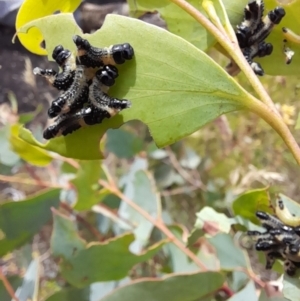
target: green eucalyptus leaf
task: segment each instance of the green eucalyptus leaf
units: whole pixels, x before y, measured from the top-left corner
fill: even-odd
[[[233,221],[229,218],[223,213],[219,213],[214,210],[213,208],[209,207],[205,207],[201,209],[201,211],[196,214],[197,218],[196,222],[195,223],[195,228],[200,229],[204,229],[206,233],[213,235],[219,232],[222,232],[229,233],[230,229],[231,229],[231,225],[235,223],[235,221]]]
[[[40,269],[40,262],[38,257],[32,260],[29,265],[24,276],[22,283],[18,288],[15,294],[19,301],[20,300],[36,300],[37,298],[38,289],[39,285]]]
[[[54,222],[54,226],[51,238],[51,248],[54,256],[68,258],[75,254],[75,253],[85,249],[86,245],[85,241],[78,236],[76,224],[68,218],[62,215],[57,211],[53,211]]]
[[[60,264],[62,276],[70,283],[74,286],[80,288],[86,286],[91,283],[101,281],[117,280],[125,277],[130,269],[136,264],[149,259],[165,244],[165,240],[153,245],[140,255],[135,255],[129,251],[129,246],[134,240],[134,234],[125,234],[106,241],[102,243],[91,243],[87,245],[79,236],[75,225],[71,220],[57,213],[55,217],[54,229],[51,242],[52,249],[55,255],[61,258]]]
[[[299,203],[295,201],[283,194],[279,194],[280,197],[284,204],[288,209],[294,216],[299,217],[300,215],[300,205]]]
[[[11,146],[9,141],[10,131],[10,127],[11,126],[7,125],[0,129],[0,146],[1,144],[0,151],[0,163],[1,163],[7,166],[13,166],[17,164],[20,159],[20,158],[16,153],[11,150]]]
[[[135,51],[135,58],[119,67],[120,75],[115,86],[111,89],[110,94],[119,98],[126,98],[132,100],[132,107],[123,111],[113,118],[106,120],[99,125],[83,128],[70,135],[53,139],[46,144],[40,144],[33,138],[27,130],[21,130],[20,137],[30,143],[48,150],[52,150],[65,156],[84,159],[98,159],[102,157],[99,148],[99,142],[104,132],[109,128],[117,128],[124,122],[134,119],[138,119],[148,125],[154,140],[159,147],[170,144],[192,133],[219,116],[226,113],[243,109],[248,104],[246,92],[219,66],[208,56],[181,38],[155,26],[147,24],[141,21],[116,15],[108,15],[102,29],[91,35],[82,35],[94,45],[100,47],[117,43],[128,42],[132,45]],[[71,38],[73,34],[79,33],[79,29],[75,23],[72,16],[67,14],[59,14],[31,22],[19,30],[26,33],[31,27],[38,27],[44,35],[49,56],[58,42],[67,48],[74,50]],[[59,24],[63,29],[64,35],[60,36]]]
[[[250,269],[249,263],[247,259],[248,257],[246,253],[240,248],[230,235],[224,233],[220,233],[212,237],[207,240],[215,247],[217,254],[217,258],[219,259],[222,269],[227,270],[234,270],[238,268],[245,268]]]
[[[187,274],[178,275],[174,274],[160,279],[155,278],[151,279],[133,281],[132,284],[122,287],[114,291],[100,300],[103,301],[120,301],[118,300],[127,301],[137,300],[150,301],[164,301],[168,300],[177,301],[191,301],[198,300],[209,295],[213,295],[222,285],[224,281],[224,277],[221,273],[213,272],[201,272],[203,273]]]
[[[284,275],[283,282],[283,294],[286,299],[292,301],[299,300],[300,293],[299,276],[299,275],[296,277],[290,277],[286,275]]]
[[[199,266],[196,265],[194,261],[189,260],[189,258],[174,244],[167,244],[164,248],[169,258],[170,263],[172,270],[174,273],[178,273],[195,272],[199,270]],[[169,226],[169,228],[174,235],[178,240],[182,241],[183,230],[182,229],[179,225],[175,225],[173,226]]]
[[[249,276],[245,273],[241,271],[233,271],[232,274],[232,279],[229,284],[233,291],[238,291],[242,289],[247,284],[249,280]]]
[[[267,192],[268,188],[266,187],[267,188],[251,190],[239,196],[233,203],[232,207],[235,215],[239,215],[250,220],[255,223],[259,222],[258,221],[255,215],[256,210],[257,211],[261,211],[272,212],[271,210],[269,197]]]
[[[16,124],[11,126],[10,131],[10,135],[9,139],[12,150],[16,153],[24,160],[29,163],[33,165],[40,166],[45,166],[49,164],[52,160],[52,158],[50,154],[46,151],[29,143],[26,141],[18,137],[20,129],[22,126],[20,124]]]
[[[107,138],[106,147],[107,151],[114,153],[118,158],[130,158],[132,157],[143,149],[143,143],[142,139],[141,139],[132,133],[129,133],[131,132],[120,129],[109,129],[107,132]]]
[[[55,293],[46,299],[45,301],[74,301],[78,300],[83,301],[90,301],[90,289],[89,287],[81,288],[82,289],[72,287],[70,288],[65,288]]]
[[[156,189],[154,181],[152,177],[149,173],[144,170],[138,170],[134,175],[133,181],[125,189],[125,195],[133,200],[134,203],[145,210],[154,218],[160,218],[161,210],[161,201]],[[147,245],[153,229],[154,225],[133,208],[123,203],[118,211],[118,215],[124,219],[130,221],[134,226],[134,230],[135,238],[140,241],[141,245]],[[126,194],[132,193],[132,196]]]
[[[283,297],[284,296],[276,297],[268,296],[269,292],[268,293],[268,288],[269,290],[268,285],[265,290],[262,290],[259,298],[259,301],[285,301],[289,300]]]
[[[212,236],[220,232],[229,233],[232,225],[236,225],[237,224],[241,225],[245,227],[249,230],[261,230],[261,228],[252,223],[247,219],[237,215],[234,217],[227,217],[225,214],[216,212],[213,208],[209,207],[205,207],[200,210],[196,215],[197,217],[194,230],[200,230],[192,232],[192,236],[190,238],[190,243],[200,237],[205,233]]]
[[[79,168],[75,179],[70,182],[76,187],[77,193],[77,202],[74,208],[77,210],[87,210],[100,201],[99,192],[99,186],[98,181],[100,177],[101,165],[101,161],[82,161]]]
[[[4,255],[8,252],[13,250],[21,246],[29,240],[33,235],[39,231],[41,227],[49,221],[51,217],[51,207],[58,207],[59,203],[59,189],[53,189],[41,192],[25,200],[16,202],[11,201],[0,205],[0,256]]]
[[[241,290],[228,299],[228,301],[243,301],[245,300],[258,301],[258,297],[256,291],[255,283],[253,281],[249,281],[245,287]]]
[[[46,1],[36,0],[24,0],[22,4],[18,11],[16,19],[16,28],[17,30],[29,22],[45,16],[47,16],[59,11],[60,12],[73,12],[80,4],[81,0],[63,0],[65,1],[57,0]],[[36,28],[32,28],[28,35],[17,34],[20,41],[26,48],[34,53],[39,54],[46,54],[44,48],[43,50],[40,46],[43,40],[43,37],[40,31]],[[59,32],[63,35],[63,30]]]

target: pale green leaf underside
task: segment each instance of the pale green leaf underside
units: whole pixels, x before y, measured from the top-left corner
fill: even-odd
[[[103,298],[102,301],[116,301],[120,300],[125,301],[139,300],[148,301],[163,301],[167,300],[178,301],[189,301],[198,300],[216,292],[221,286],[223,284],[224,278],[221,273],[213,272],[202,272],[204,273],[186,274],[173,274],[163,279],[155,279],[147,278],[144,280],[139,280],[132,284],[120,288]]]
[[[115,86],[111,89],[110,94],[116,97],[130,99],[132,103],[132,108],[125,110],[110,120],[105,120],[102,124],[82,129],[70,135],[51,140],[48,144],[44,145],[39,144],[29,135],[28,131],[23,130],[20,135],[23,139],[33,144],[69,157],[84,159],[97,159],[101,157],[99,142],[104,132],[110,127],[116,128],[126,121],[137,119],[147,124],[156,143],[160,147],[170,144],[192,133],[207,123],[225,113],[245,108],[242,100],[247,98],[245,93],[226,72],[221,69],[211,58],[183,39],[164,30],[135,19],[114,15],[108,15],[102,29],[91,35],[82,35],[94,45],[100,47],[118,43],[130,42],[135,51],[135,59],[119,67],[120,75]],[[80,32],[71,14],[60,14],[51,16],[34,21],[20,29],[25,32],[35,25],[41,30],[46,42],[48,54],[52,53],[53,48],[59,43],[70,49],[75,50],[72,41],[72,35]],[[62,24],[61,28],[57,24]],[[63,36],[59,33],[64,32]]]
[[[129,284],[121,287],[114,290],[103,298],[96,300],[99,301],[130,301],[134,300],[153,301],[163,301],[167,300],[178,301],[185,301],[202,300],[207,300],[207,296],[212,295],[221,287],[224,281],[224,277],[221,273],[213,272],[203,272],[201,273],[171,274],[163,278],[146,278],[135,280]],[[85,301],[89,300],[90,292],[88,286],[81,289],[75,288],[65,288],[49,297],[46,301],[71,301],[78,300]]]

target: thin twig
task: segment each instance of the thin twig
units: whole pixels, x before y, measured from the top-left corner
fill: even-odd
[[[161,196],[165,196],[164,197],[176,195],[183,194],[193,191],[197,190],[200,188],[193,186],[183,186],[185,187],[180,187],[170,190],[162,190],[164,191],[160,192]]]
[[[84,225],[91,233],[93,235],[98,239],[98,241],[102,242],[104,239],[104,238],[96,228],[94,227],[87,221],[81,216],[75,212],[74,212],[73,208],[72,208],[65,202],[60,202],[60,206],[64,209],[71,214],[73,214],[76,218],[76,220]]]
[[[30,165],[26,163],[25,166],[26,171],[28,172],[30,176],[37,184],[39,186],[45,187],[43,180],[37,175],[33,167]]]
[[[136,226],[132,221],[128,220],[123,217],[120,216],[117,211],[113,209],[102,203],[98,203],[100,204],[97,204],[92,207],[92,211],[103,215],[107,217],[116,223],[121,222],[125,224],[133,229],[137,227]]]
[[[170,161],[173,166],[177,171],[187,182],[191,184],[191,185],[203,190],[204,191],[206,191],[206,187],[200,180],[200,179],[195,180],[189,175],[187,171],[182,168],[175,155],[171,149],[170,147],[167,147],[165,148],[168,154]]]
[[[0,175],[0,181],[7,182],[15,183],[19,183],[28,185],[41,186],[41,187],[54,188],[68,189],[71,187],[67,186],[64,186],[56,184],[50,183],[52,182],[40,181],[38,182],[34,179],[22,178],[14,176],[10,176]]]
[[[56,159],[67,163],[76,169],[79,169],[80,168],[80,164],[76,161],[73,159],[61,156],[62,155],[55,154],[52,156]]]
[[[159,220],[156,219],[152,217],[149,213],[145,211],[134,202],[131,200],[125,195],[114,185],[115,186],[110,186],[107,182],[103,180],[99,180],[99,184],[101,185],[117,196],[149,221],[164,233],[168,239],[172,242],[180,249],[198,265],[201,269],[202,270],[206,271],[207,270],[205,266],[194,253],[189,250],[183,243],[179,241],[173,233],[168,229],[166,225]]]
[[[149,221],[161,231],[167,238],[171,242],[175,245],[188,257],[203,271],[209,271],[199,258],[178,239],[176,237],[161,220],[153,218],[151,215],[140,207],[125,195],[121,192],[115,184],[112,186],[104,180],[99,180],[99,184],[117,196],[121,199],[127,204],[134,209],[145,218]],[[225,292],[229,297],[233,295],[233,293],[229,287],[225,284],[219,289]]]
[[[14,289],[13,288],[6,277],[3,273],[2,268],[0,268],[0,281],[1,279],[6,290],[12,299],[16,301],[20,301],[19,300],[16,296],[14,292]]]

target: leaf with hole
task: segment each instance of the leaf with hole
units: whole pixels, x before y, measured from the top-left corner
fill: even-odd
[[[230,112],[243,109],[249,104],[249,96],[229,75],[208,56],[183,39],[157,27],[137,20],[115,15],[108,15],[102,28],[98,31],[91,35],[82,35],[94,45],[99,47],[128,41],[136,51],[134,60],[127,62],[119,68],[120,75],[115,86],[111,89],[110,94],[119,98],[126,98],[132,100],[132,107],[121,112],[113,118],[105,120],[102,124],[83,128],[70,135],[53,139],[45,145],[38,143],[27,130],[20,131],[20,137],[32,144],[61,154],[69,157],[85,159],[96,159],[101,157],[99,142],[104,132],[109,128],[115,128],[127,121],[134,119],[138,119],[147,124],[156,144],[161,147],[172,143],[190,134],[221,115]],[[56,15],[34,21],[19,30],[26,33],[32,26],[40,28],[46,41],[47,49],[49,55],[59,40],[63,46],[74,50],[71,37],[74,33],[78,33],[79,29],[70,15]],[[60,24],[69,35],[69,39],[63,39],[54,24]],[[147,40],[147,43],[140,43],[141,40]]]
[[[62,1],[58,0],[45,1],[39,0],[25,0],[22,4],[18,11],[16,19],[16,30],[18,31],[21,27],[29,22],[52,14],[58,12],[73,12],[80,5],[81,1],[79,0],[66,0]],[[38,29],[39,28],[33,28],[26,35],[18,34],[18,38],[25,48],[26,47],[29,51],[38,54],[47,54],[47,52],[39,46],[43,42],[43,37]],[[60,30],[60,34],[64,36],[64,31],[59,29]]]
[[[17,124],[11,126],[10,131],[10,135],[9,139],[12,150],[17,154],[24,160],[29,163],[36,166],[45,166],[49,164],[52,160],[52,158],[50,154],[46,151],[29,143],[22,139],[18,137],[20,129],[23,125]]]

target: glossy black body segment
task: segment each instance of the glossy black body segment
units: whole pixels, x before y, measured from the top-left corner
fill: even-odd
[[[281,7],[277,7],[273,10],[271,10],[263,19],[264,8],[264,4],[263,0],[250,0],[246,6],[244,10],[244,20],[237,26],[236,35],[241,50],[247,61],[255,73],[256,74],[261,76],[264,75],[264,71],[262,67],[259,63],[252,61],[256,57],[263,57],[271,54],[273,50],[273,46],[269,43],[265,43],[264,41],[268,36],[271,32],[274,26],[280,23],[282,19],[285,15],[285,10]],[[287,62],[290,61],[289,57],[291,57],[291,52],[288,52],[287,57]]]
[[[85,77],[84,70],[83,66],[77,66],[73,82],[69,88],[56,99],[52,103],[48,111],[48,116],[51,118],[57,117],[58,115],[67,113],[67,112],[82,108],[84,104],[88,101],[88,83]]]
[[[284,212],[284,214],[275,216],[263,211],[257,211],[256,214],[262,225],[266,230],[265,232],[255,231],[248,231],[247,234],[250,239],[255,243],[255,249],[258,251],[264,252],[266,259],[266,269],[271,269],[273,266],[276,259],[284,259],[284,269],[287,274],[291,276],[295,275],[298,268],[300,268],[300,227],[298,224],[299,218],[291,214],[287,209],[281,199],[276,199],[275,213],[280,213]]]
[[[59,73],[52,69],[42,69],[37,67],[33,71],[34,75],[39,75],[45,77],[46,79],[51,85],[59,90],[65,91],[69,89],[74,79],[75,72],[76,68],[75,58],[69,50],[65,49],[60,45],[59,45],[54,48],[52,56],[58,65],[62,68],[62,72]]]
[[[113,45],[109,47],[101,48],[93,47],[88,41],[77,35],[72,38],[74,42],[77,47],[77,62],[87,67],[101,67],[110,64],[110,65],[123,64],[127,60],[131,60],[134,55],[134,51],[131,45],[128,43]]]
[[[56,88],[63,91],[51,104],[48,110],[48,116],[55,119],[53,124],[46,128],[43,135],[45,139],[51,139],[55,137],[68,135],[82,127],[101,123],[103,119],[112,117],[120,111],[132,106],[129,100],[111,97],[107,94],[110,87],[114,85],[115,81],[118,76],[118,69],[113,65],[122,64],[127,60],[133,59],[134,51],[130,44],[126,43],[113,45],[104,49],[94,47],[87,41],[78,36],[74,36],[74,41],[77,46],[77,54],[76,59],[69,50],[65,49],[60,45],[56,46],[52,54],[53,58],[63,71],[59,73],[52,69],[47,69],[35,68],[34,73],[43,76]]]
[[[80,110],[72,114],[66,114],[59,116],[55,123],[49,126],[43,133],[43,137],[48,140],[62,135],[65,136],[85,126],[89,125],[93,125],[101,123],[105,118],[110,118],[110,115],[106,111],[102,111],[91,106],[87,106],[87,107]]]
[[[251,37],[261,22],[262,16],[263,18],[264,8],[264,4],[263,0],[255,0],[253,1],[249,1],[244,10],[244,19],[241,24],[237,26],[236,34],[239,44],[240,47],[243,48],[249,46],[248,43],[249,38]]]
[[[121,100],[108,96],[108,94],[102,91],[106,90],[115,83],[115,80],[118,76],[118,71],[116,67],[108,65],[97,71],[92,83],[86,82],[88,84],[83,88],[86,88],[77,90],[81,93],[75,93],[75,89],[66,92],[70,93],[62,95],[66,98],[60,97],[53,102],[48,112],[49,114],[58,116],[54,124],[49,126],[43,133],[43,136],[46,140],[61,136],[65,136],[85,126],[93,125],[101,123],[105,118],[109,118],[121,110],[129,107],[131,103],[127,100]],[[70,103],[70,99],[74,99],[72,103]],[[68,111],[62,114],[62,111]],[[73,95],[69,95],[72,91]],[[75,71],[78,72],[79,68]]]
[[[103,81],[107,83],[106,75],[105,73],[99,70],[100,71],[97,71],[92,83],[89,89],[90,89],[89,96],[89,100],[92,106],[101,110],[107,111],[111,116],[113,116],[117,113],[122,110],[130,107],[131,106],[131,102],[125,99],[119,99],[110,97],[107,93],[103,92],[105,89],[105,87],[103,87]]]

